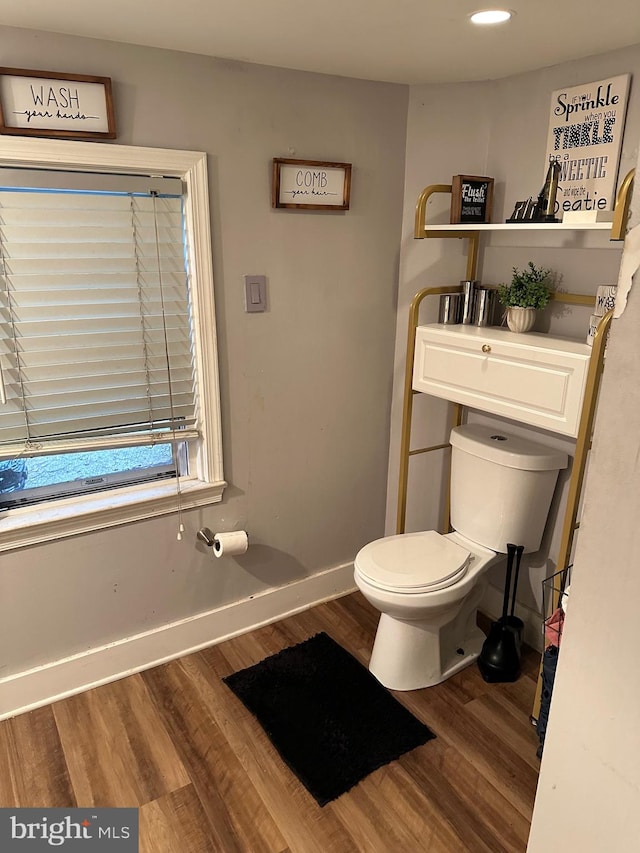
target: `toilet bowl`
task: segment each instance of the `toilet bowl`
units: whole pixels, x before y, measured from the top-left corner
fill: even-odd
[[[354,561],[354,581],[368,601],[381,612],[369,668],[383,685],[393,690],[413,690],[438,684],[474,661],[479,656],[485,637],[476,624],[477,609],[487,585],[486,572],[507,550],[507,543],[522,545],[526,553],[539,550],[559,471],[569,463],[566,453],[483,425],[471,424],[454,428],[451,433],[452,454],[451,477],[451,520],[454,531],[445,535],[430,531],[384,537],[362,547]]]
[[[468,665],[479,656],[485,637],[476,625],[476,612],[486,586],[482,576],[500,555],[466,539],[457,531],[443,536],[433,530],[383,538],[368,544],[359,552],[354,563],[354,581],[369,602],[381,612],[369,668],[382,684],[393,690],[413,690],[438,684]]]

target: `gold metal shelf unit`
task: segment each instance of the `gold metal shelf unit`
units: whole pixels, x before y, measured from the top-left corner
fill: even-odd
[[[599,322],[593,342],[581,412],[557,563],[557,572],[566,569],[569,563],[577,521],[578,505],[583,484],[604,361],[605,345],[613,313],[609,311]],[[410,450],[413,397],[417,392],[412,388],[416,333],[421,305],[425,298],[461,290],[461,286],[425,287],[415,295],[411,303],[409,313],[402,419],[396,533],[405,533],[409,468],[410,456],[450,448],[448,443]],[[466,279],[471,280],[477,278],[478,252],[481,233],[493,230],[490,224],[476,226],[475,230],[459,229],[454,226],[428,226],[426,222],[426,208],[429,197],[435,193],[451,193],[451,185],[438,184],[426,187],[419,196],[416,207],[414,237],[418,239],[431,238],[455,238],[468,240],[466,271]],[[617,196],[610,236],[611,241],[624,241],[635,170],[631,170],[621,184]],[[555,293],[552,298],[557,301],[576,305],[593,306],[596,297],[570,293]],[[454,404],[450,427],[462,424],[463,410],[462,404]],[[449,531],[449,498],[447,498],[444,515],[443,532]],[[527,231],[527,224],[512,225],[514,230]],[[579,225],[572,230],[581,230]],[[553,602],[554,609],[559,602]]]

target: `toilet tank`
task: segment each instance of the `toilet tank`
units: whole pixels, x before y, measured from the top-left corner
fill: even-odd
[[[540,546],[559,471],[567,467],[568,458],[566,454],[539,443],[510,434],[499,428],[475,424],[469,424],[453,428],[450,438],[452,449],[451,482],[451,524],[454,529],[473,542],[500,553],[507,553],[507,543],[524,546],[525,552],[536,552]]]

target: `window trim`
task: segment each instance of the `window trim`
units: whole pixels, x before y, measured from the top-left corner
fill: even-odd
[[[180,178],[186,183],[185,216],[190,240],[188,245],[194,331],[194,355],[199,398],[199,424],[201,435],[191,475],[180,480],[183,510],[221,501],[226,483],[223,476],[220,396],[215,311],[206,153],[200,152],[85,142],[12,137],[0,137],[0,166],[132,174],[155,174]],[[173,512],[177,509],[175,479],[163,483],[139,485],[44,503],[37,506],[10,510],[0,515],[0,552]]]

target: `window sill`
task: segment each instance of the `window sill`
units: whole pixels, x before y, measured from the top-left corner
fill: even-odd
[[[175,479],[159,483],[140,485],[44,503],[37,506],[10,510],[0,516],[0,552],[7,551],[71,536],[176,512],[177,507],[176,484]],[[193,479],[180,480],[182,509],[188,509],[221,501],[226,481],[207,483]]]

